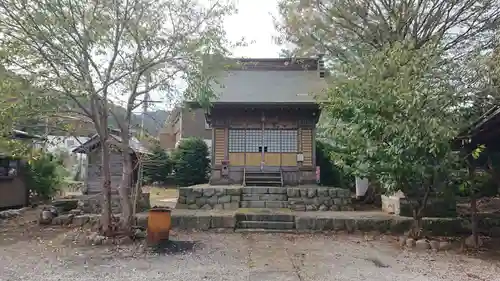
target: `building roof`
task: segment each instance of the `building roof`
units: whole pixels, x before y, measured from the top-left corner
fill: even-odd
[[[482,116],[477,120],[460,133],[458,137],[455,140],[455,145],[459,145],[463,140],[468,140],[472,145],[485,144],[491,144],[500,145],[500,141],[498,141],[500,138],[500,106],[494,106],[489,110]]]
[[[73,149],[72,152],[77,153],[82,153],[86,154],[97,148],[100,142],[97,133],[84,143]],[[147,154],[151,153],[149,149],[136,138],[132,136],[129,141],[129,146],[132,151],[136,153]],[[122,143],[122,138],[119,136],[111,133],[110,138],[114,141],[118,143]]]
[[[321,96],[327,86],[324,76],[323,64],[320,58],[265,58],[263,59],[232,59],[228,67],[217,76],[216,82],[212,83],[212,87],[217,97],[214,103],[257,103],[261,104],[272,103],[316,103],[316,96]]]

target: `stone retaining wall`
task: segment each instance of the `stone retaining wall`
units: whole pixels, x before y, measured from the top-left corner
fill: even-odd
[[[314,187],[309,187],[305,188],[287,188],[287,192],[289,208],[296,211],[347,211],[352,210],[351,203],[350,191],[346,189],[336,188]]]
[[[213,209],[222,210],[235,210],[239,208],[261,208],[265,207],[272,208],[289,208],[296,211],[346,211],[353,210],[351,204],[350,191],[346,189],[322,187],[275,187],[271,188],[255,187],[244,187],[237,186],[233,187],[185,187],[179,188],[179,196],[176,209],[202,209],[209,210]],[[263,189],[268,191],[262,194]],[[246,192],[242,192],[244,188]]]
[[[176,209],[200,209],[209,210],[213,209],[220,210],[235,210],[239,208],[240,204],[242,188],[238,186],[236,187],[184,187],[179,189],[179,195]]]
[[[78,200],[78,209],[82,210],[85,213],[101,213],[102,208],[101,195],[99,194],[97,195],[85,195],[77,197],[76,200]],[[150,206],[150,198],[149,200],[150,194],[148,193],[141,193],[138,199],[138,203],[137,208],[138,212],[149,210]],[[121,213],[121,208],[120,199],[118,195],[112,195],[111,200],[111,205],[112,213]]]

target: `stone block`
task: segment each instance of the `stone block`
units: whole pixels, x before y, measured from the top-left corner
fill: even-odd
[[[239,208],[239,202],[233,202],[229,203],[224,203],[223,205],[223,209],[226,210],[235,210]]]
[[[188,209],[195,210],[200,208],[195,204],[190,204],[189,206],[188,204]]]
[[[235,196],[240,196],[242,192],[242,188],[238,187],[231,187],[226,190],[226,194],[228,195]]]
[[[312,230],[315,224],[315,218],[313,217],[301,217],[297,216],[295,220],[295,225],[297,230]]]
[[[218,197],[214,195],[212,196],[211,197],[207,199],[207,204],[211,205],[212,206],[216,205],[217,203],[218,205]]]
[[[328,188],[317,188],[317,196],[322,197],[329,197],[329,193]]]
[[[188,205],[186,204],[181,204],[177,203],[175,207],[177,209],[188,209]]]
[[[300,188],[300,196],[304,198],[307,198],[308,196],[308,192],[309,188]]]
[[[329,188],[328,191],[329,197],[334,198],[338,197],[337,196],[337,189],[335,188]]]
[[[318,209],[316,205],[306,205],[306,211],[317,211],[317,209]]]
[[[290,206],[288,207],[294,211],[306,211],[306,205],[302,204],[296,204],[292,205],[288,205]]]
[[[286,192],[288,197],[300,197],[300,189],[298,188],[286,188]]]
[[[250,189],[250,193],[253,194],[268,194],[269,189],[266,187],[244,187],[247,189],[249,188]]]
[[[211,215],[205,214],[198,214],[196,215],[197,219],[197,224],[195,228],[195,229],[202,230],[206,230],[210,229],[211,223]]]
[[[192,188],[186,187],[183,187],[179,188],[179,196],[184,196],[185,198],[188,194],[192,194],[191,193]]]
[[[331,207],[330,205],[330,210],[333,211],[339,211],[341,210],[341,206],[337,205],[332,205]]]
[[[202,206],[208,203],[208,201],[206,197],[199,197],[198,199],[197,197],[195,201],[196,205],[197,205],[201,207]]]
[[[243,194],[242,200],[243,199],[245,201],[258,201],[260,199],[260,195],[256,194]]]
[[[287,200],[287,196],[282,194],[262,194],[264,195],[259,195],[259,199],[257,200],[264,201],[283,201]]]
[[[316,190],[317,192],[316,188],[308,188],[307,195],[308,198],[312,198],[316,197],[316,193],[317,195]]]
[[[268,201],[266,202],[265,203],[265,207],[268,208],[288,208],[288,202],[286,201]]]
[[[342,199],[340,198],[334,198],[333,201],[333,205],[340,206],[342,205]]]
[[[201,188],[194,188],[192,189],[192,193],[195,197],[199,198],[197,197],[202,197],[203,195],[203,189]]]
[[[206,187],[208,188],[203,188],[203,196],[206,197],[213,197],[211,196],[215,195],[215,188],[210,188]]]
[[[281,194],[283,195],[287,193],[287,189],[282,187],[269,187],[267,193],[272,194]]]
[[[345,219],[344,222],[345,226],[345,230],[350,233],[353,233],[356,229],[356,220],[354,219]]]
[[[330,218],[316,218],[314,221],[313,230],[324,231],[328,231],[333,229],[333,220]]]
[[[328,206],[324,205],[319,205],[321,206],[317,209],[320,211],[328,211],[329,207],[328,209]]]
[[[333,204],[333,200],[329,198],[322,200],[323,204],[328,207],[331,207]]]
[[[218,204],[230,203],[231,201],[231,196],[229,195],[224,195],[218,198]]]
[[[212,206],[208,204],[203,205],[200,209],[207,210],[211,210],[212,208]],[[215,204],[214,209],[217,208],[218,205],[216,205]],[[222,210],[222,205],[221,208]]]
[[[193,215],[184,215],[179,217],[179,223],[178,227],[182,229],[197,229],[197,223],[198,225],[197,218],[197,217]]]
[[[195,204],[196,202],[197,197],[193,194],[189,194],[186,198],[186,199],[185,203],[189,205],[191,204]]]
[[[239,203],[241,200],[241,196],[237,195],[237,196],[232,195],[234,196],[231,196],[231,202],[235,202]]]
[[[351,193],[349,189],[338,189],[337,194],[339,198],[349,198],[351,197]]]
[[[336,218],[332,220],[332,230],[341,231],[346,229],[346,223],[345,219],[342,219]]]
[[[242,201],[241,204],[242,207],[245,208],[265,208],[265,202],[263,201]]]
[[[211,228],[229,228],[234,229],[236,224],[236,220],[234,216],[216,216],[212,215],[211,222]]]
[[[220,197],[226,195],[226,189],[222,187],[216,187],[215,190],[215,195]]]
[[[142,213],[140,214],[136,214],[135,219],[137,227],[138,226],[143,228],[147,228],[148,222],[148,214],[146,213]],[[92,221],[91,219],[90,221]]]
[[[184,196],[179,196],[177,202],[181,204],[186,204],[186,197]]]

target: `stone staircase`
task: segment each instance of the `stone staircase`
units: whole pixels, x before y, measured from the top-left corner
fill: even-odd
[[[240,204],[241,208],[272,208],[276,209],[283,208],[288,208],[287,189],[282,187],[255,186],[247,186],[242,189],[241,201]]]
[[[250,171],[244,170],[244,185],[247,186],[283,186],[282,175],[280,171],[276,172],[266,171]]]
[[[267,209],[255,209],[247,211],[236,213],[235,217],[236,219],[236,232],[295,232],[295,217],[292,213],[284,212],[280,212],[275,210]]]

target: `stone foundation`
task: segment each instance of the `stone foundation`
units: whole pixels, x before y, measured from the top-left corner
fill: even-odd
[[[350,191],[346,189],[321,187],[272,187],[267,188],[263,187],[248,187],[232,186],[216,187],[183,187],[179,189],[179,196],[176,209],[202,209],[209,210],[213,209],[224,210],[235,210],[239,208],[289,208],[296,211],[344,211],[353,210],[351,203]],[[276,192],[277,189],[282,192]],[[255,188],[255,192],[251,191]]]
[[[314,187],[305,187],[301,188],[287,188],[287,192],[289,208],[295,211],[343,211],[352,210],[351,203],[350,191],[346,189],[336,188]]]
[[[222,210],[235,210],[239,208],[241,199],[242,188],[239,186],[235,187],[184,187],[179,189],[179,196],[176,208],[179,209],[202,209],[209,210],[213,209]]]

